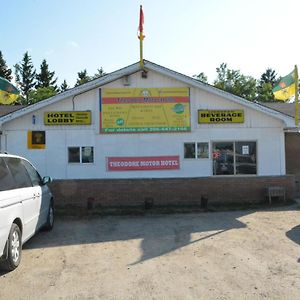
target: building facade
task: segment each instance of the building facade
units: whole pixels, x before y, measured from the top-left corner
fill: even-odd
[[[145,70],[141,69],[139,63],[134,64],[95,80],[30,106],[18,110],[0,118],[1,130],[1,150],[24,156],[33,162],[43,175],[48,175],[57,180],[85,180],[130,179],[211,178],[224,178],[282,176],[286,176],[284,130],[294,126],[294,118],[220,90],[191,78],[145,60]]]

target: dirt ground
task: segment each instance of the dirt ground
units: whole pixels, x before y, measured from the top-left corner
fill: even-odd
[[[41,232],[24,245],[22,261],[18,269],[10,273],[0,273],[0,299],[189,299],[300,299],[300,204],[295,204],[290,206],[270,209],[207,213],[166,215],[159,215],[80,218],[60,218],[56,220],[55,229],[51,232]]]

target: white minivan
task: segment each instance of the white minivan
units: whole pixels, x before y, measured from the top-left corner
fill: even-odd
[[[44,177],[43,179],[29,161],[21,157],[7,154],[0,154],[0,268],[10,271],[15,269],[19,264],[21,259],[22,245],[36,233],[39,229],[44,228],[52,230],[54,222],[54,208],[53,197],[47,185],[50,181],[50,177]]]

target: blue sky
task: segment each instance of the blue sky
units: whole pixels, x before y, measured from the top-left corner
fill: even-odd
[[[300,64],[299,33],[299,22],[300,0],[253,0],[249,1],[235,0],[142,0],[109,0],[25,0],[2,0],[1,8],[5,7],[5,13],[1,13],[0,23],[1,29],[1,50],[7,63],[11,67],[21,60],[25,51],[29,51],[36,69],[45,57],[51,69],[55,71],[60,84],[65,78],[71,87],[75,84],[77,73],[85,68],[91,76],[101,67],[108,73],[138,61],[139,57],[139,42],[137,38],[137,30],[139,18],[139,5],[143,5],[145,20],[144,58],[190,76],[204,71],[211,83],[216,77],[215,69],[223,62],[227,63],[229,68],[241,70],[243,74],[258,78],[269,67],[275,69],[279,75],[284,76],[292,70],[295,64]]]

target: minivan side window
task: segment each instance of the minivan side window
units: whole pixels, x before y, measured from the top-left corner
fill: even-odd
[[[37,186],[41,185],[41,182],[42,180],[39,174],[33,167],[30,163],[24,160],[22,160],[22,163],[25,167],[29,175],[33,186]]]
[[[15,183],[3,159],[1,157],[0,159],[0,191],[4,191],[14,189],[15,187]]]
[[[19,188],[32,187],[32,184],[29,176],[25,168],[21,162],[21,159],[17,158],[5,158],[5,160],[7,164],[16,183],[16,188]]]

